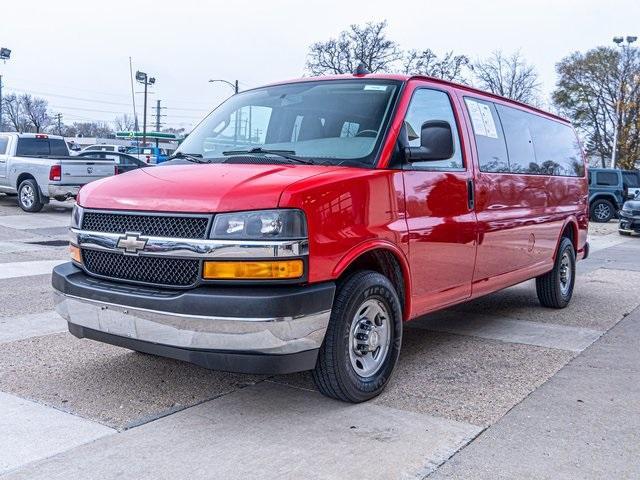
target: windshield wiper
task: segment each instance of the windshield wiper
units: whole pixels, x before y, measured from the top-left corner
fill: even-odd
[[[168,157],[167,161],[175,159],[184,159],[191,162],[196,163],[211,163],[211,161],[203,158],[201,154],[191,154],[180,152],[175,152],[172,156]]]
[[[256,147],[248,150],[234,150],[226,151],[222,152],[223,155],[228,156],[232,155],[253,154],[268,154],[278,156],[285,159],[296,162],[309,165],[314,163],[312,161],[302,158],[295,156],[295,151],[291,150],[276,150],[264,149],[260,147]]]

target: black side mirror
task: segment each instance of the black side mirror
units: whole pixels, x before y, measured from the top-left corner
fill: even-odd
[[[441,120],[432,120],[422,123],[420,138],[421,147],[406,147],[406,159],[411,162],[418,161],[433,161],[450,159],[454,153],[454,146],[452,130],[449,122]]]

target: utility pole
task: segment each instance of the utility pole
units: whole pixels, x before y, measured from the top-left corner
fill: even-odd
[[[57,113],[55,116],[55,118],[57,122],[57,129],[58,135],[62,135],[62,115],[61,113]]]
[[[156,132],[160,132],[160,122],[161,100],[157,99],[156,112]],[[159,140],[156,136],[156,148],[160,147],[159,146]]]

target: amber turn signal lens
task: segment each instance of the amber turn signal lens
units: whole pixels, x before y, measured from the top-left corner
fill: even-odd
[[[228,261],[204,261],[203,279],[244,279],[248,280],[261,279],[293,279],[302,277],[304,268],[302,260],[273,261],[250,261],[246,262]]]
[[[69,249],[70,255],[72,260],[78,263],[82,263],[81,253],[80,248],[72,244],[69,245]]]

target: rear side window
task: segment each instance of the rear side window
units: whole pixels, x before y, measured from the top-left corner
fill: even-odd
[[[534,114],[524,113],[529,117],[534,146],[539,172],[530,172],[548,175],[571,176],[584,176],[584,165],[581,150],[576,135],[570,126]]]
[[[8,137],[0,136],[0,155],[2,155],[6,153],[8,142]]]
[[[36,138],[19,138],[17,143],[16,154],[18,156],[68,156],[68,149],[64,140],[60,139]]]
[[[622,172],[623,176],[623,183],[626,188],[640,188],[640,172]],[[0,137],[0,153],[2,153],[2,148],[1,144],[2,140]]]
[[[471,120],[474,133],[479,160],[480,170],[484,172],[510,172],[508,155],[503,131],[494,105],[490,102],[481,101],[476,99],[465,97],[465,101],[469,115]]]
[[[603,186],[614,186],[618,185],[618,176],[616,172],[596,172],[596,185]]]
[[[511,173],[541,173],[541,169],[536,160],[532,135],[530,129],[530,115],[523,111],[498,105],[496,105],[501,121],[506,140],[509,162],[509,168]]]

